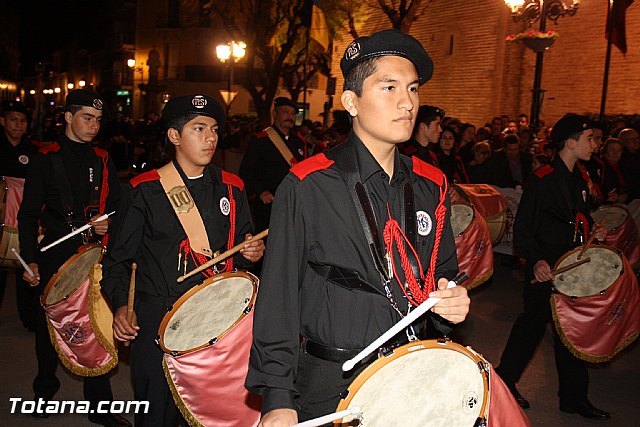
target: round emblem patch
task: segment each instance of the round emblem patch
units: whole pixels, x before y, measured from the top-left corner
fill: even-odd
[[[25,155],[20,155],[18,159],[18,160],[21,164],[25,165],[29,163],[29,157]]]
[[[87,331],[83,328],[81,324],[68,322],[63,325],[63,337],[66,342],[73,344],[80,344],[84,342],[87,338]]]
[[[197,95],[192,98],[192,105],[196,108],[200,109],[204,108],[207,104],[207,100],[201,95]]]
[[[354,40],[347,48],[345,52],[345,58],[348,60],[352,60],[356,58],[360,55],[361,48],[359,42],[355,41]]]
[[[418,233],[422,236],[427,236],[431,232],[432,226],[432,220],[426,212],[422,211],[416,211],[416,218]]]
[[[230,204],[229,200],[225,197],[224,197],[220,199],[220,209],[223,215],[227,216],[230,212]]]

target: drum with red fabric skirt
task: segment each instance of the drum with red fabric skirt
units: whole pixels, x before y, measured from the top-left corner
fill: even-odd
[[[48,283],[41,297],[41,303],[45,313],[51,341],[63,365],[73,373],[83,376],[97,376],[105,374],[118,364],[118,358],[112,328],[113,314],[101,291],[102,270],[100,264],[104,249],[101,245],[90,244],[80,248],[70,259],[63,264]]]
[[[508,203],[502,194],[496,189],[490,185],[486,184],[458,184],[452,185],[452,189],[458,190],[459,195],[465,200],[473,205],[485,220],[489,229],[492,243],[496,243],[500,240],[506,229],[506,215]]]
[[[616,248],[596,245],[587,247],[579,260],[582,247],[578,247],[562,256],[557,263],[555,269],[576,265],[581,261],[589,261],[556,275],[553,282],[554,291],[550,300],[554,323],[561,340],[576,357],[589,362],[606,362],[636,339],[640,331],[640,293],[637,280],[626,257]]]
[[[334,426],[432,426],[436,427],[467,426],[515,427],[530,426],[528,419],[503,382],[484,358],[470,348],[443,339],[439,340],[412,341],[377,359],[357,376],[348,388],[338,406],[336,412],[358,407],[361,413],[345,417]]]
[[[163,368],[175,401],[186,421],[192,426],[243,427],[255,426],[259,422],[261,410],[261,397],[245,390],[244,382],[248,369],[249,355],[252,342],[253,311],[259,281],[257,277],[249,273],[239,271],[222,273],[208,278],[182,295],[164,317],[160,325],[157,341],[164,353]]]
[[[464,284],[467,289],[471,289],[483,283],[490,278],[493,273],[493,254],[489,229],[483,217],[479,215],[473,205],[462,203],[451,204],[451,223],[455,240],[459,271],[465,271],[468,277]]]
[[[591,213],[594,222],[604,221],[604,225],[608,231],[604,243],[617,248],[621,250],[628,260],[634,270],[640,269],[640,238],[636,224],[626,207],[619,205],[605,205],[600,207]]]

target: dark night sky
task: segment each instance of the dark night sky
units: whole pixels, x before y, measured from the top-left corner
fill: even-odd
[[[103,29],[106,25],[105,13],[107,0],[8,0],[8,4],[20,17],[20,29],[21,75],[33,75],[35,63],[42,60],[48,61],[52,51],[65,47],[73,39],[80,41],[80,47],[99,47],[103,39]]]

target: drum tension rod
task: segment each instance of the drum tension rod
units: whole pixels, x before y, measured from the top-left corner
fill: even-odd
[[[218,337],[215,337],[208,341],[209,346],[210,345],[213,345],[217,343],[218,341]]]
[[[246,307],[243,311],[244,314],[249,314],[252,310],[253,309],[253,305],[250,305]]]

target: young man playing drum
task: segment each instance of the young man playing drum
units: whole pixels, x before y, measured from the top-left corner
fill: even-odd
[[[254,338],[246,387],[263,396],[262,426],[287,426],[335,411],[340,397],[365,364],[359,364],[351,371],[342,373],[341,365],[380,336],[406,314],[409,304],[404,292],[404,282],[413,279],[412,298],[423,292],[442,299],[427,316],[429,328],[444,333],[450,331],[451,324],[461,322],[467,316],[470,301],[463,286],[445,290],[448,281],[457,271],[456,250],[448,216],[449,202],[444,176],[439,170],[415,158],[409,159],[398,152],[397,145],[410,139],[419,105],[418,88],[430,78],[434,66],[418,40],[395,29],[356,39],[347,49],[341,63],[345,84],[341,102],[353,120],[353,129],[346,142],[330,152],[319,154],[295,166],[280,186],[276,195],[270,225],[271,234],[255,311]],[[397,247],[406,248],[412,268],[402,268]],[[408,341],[404,330],[389,343],[399,345]],[[382,240],[385,234],[393,237],[390,246]],[[359,217],[359,207],[370,213]],[[415,332],[426,322],[420,321]]]
[[[165,136],[175,150],[175,160],[160,169],[149,171],[133,179],[124,189],[119,215],[104,263],[103,287],[115,311],[113,330],[117,341],[132,341],[131,368],[136,399],[150,401],[149,413],[136,415],[136,425],[151,426],[175,426],[179,415],[163,371],[162,362],[163,353],[155,342],[163,316],[177,299],[196,284],[216,273],[218,268],[229,272],[233,267],[246,268],[261,258],[264,251],[264,243],[260,240],[247,244],[234,259],[228,259],[223,267],[210,268],[179,284],[177,279],[205,262],[214,254],[234,246],[251,237],[253,229],[243,183],[238,177],[210,165],[225,118],[223,109],[214,99],[204,95],[190,95],[171,99],[164,108],[163,116],[168,128]],[[127,301],[131,265],[135,261],[137,265],[134,317],[130,323],[127,319]],[[193,234],[193,229],[201,229],[182,219],[185,215],[192,215],[193,222],[199,222],[204,228]],[[209,307],[214,310],[223,308]]]
[[[109,228],[109,220],[93,223],[94,236],[87,233],[77,235],[42,253],[39,249],[101,215],[115,210],[119,199],[119,184],[115,167],[106,151],[93,148],[91,143],[98,133],[101,124],[107,113],[104,101],[98,94],[85,90],[74,90],[67,95],[65,110],[66,132],[56,143],[40,148],[40,154],[32,159],[25,185],[24,197],[18,216],[21,254],[35,275],[24,273],[24,279],[42,291],[56,271],[83,245],[106,234]],[[36,329],[36,350],[38,361],[38,373],[33,384],[36,399],[51,400],[61,385],[55,375],[58,357],[50,339],[44,312],[39,308]],[[100,376],[84,378],[84,394],[94,410],[99,401],[108,401],[113,399],[108,373]],[[89,421],[103,425],[131,425],[127,420],[117,415],[93,413],[89,415]],[[39,246],[38,239],[39,224],[46,230]],[[48,413],[33,413],[38,417],[49,417]]]
[[[551,137],[558,153],[552,163],[536,170],[524,190],[514,225],[514,240],[516,251],[527,259],[524,287],[524,312],[516,320],[505,348],[497,371],[511,390],[520,406],[527,409],[530,405],[515,387],[542,338],[551,315],[549,300],[554,277],[551,268],[564,253],[586,242],[593,222],[590,216],[590,200],[587,187],[577,166],[577,161],[588,161],[596,147],[589,119],[583,116],[566,115],[553,126]],[[593,406],[588,399],[588,373],[586,363],[574,356],[561,341],[554,329],[555,358],[559,381],[560,411],[578,414],[587,418],[603,420],[610,418],[610,414]],[[599,240],[605,239],[606,228],[597,228],[595,237]]]

